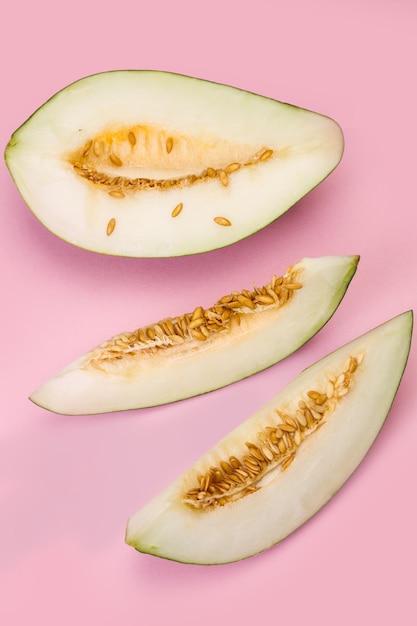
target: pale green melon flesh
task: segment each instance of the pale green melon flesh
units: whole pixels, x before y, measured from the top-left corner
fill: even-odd
[[[294,291],[290,300],[281,306],[279,303],[263,307],[260,311],[250,309],[242,305],[240,312],[240,324],[233,324],[228,331],[212,335],[205,341],[194,339],[186,343],[153,350],[151,354],[141,350],[136,356],[131,355],[133,348],[122,343],[116,359],[102,360],[98,363],[93,359],[98,352],[102,356],[102,347],[78,359],[45,383],[31,395],[31,400],[43,407],[58,413],[73,414],[92,414],[158,405],[197,395],[222,387],[266,368],[292,353],[319,331],[332,315],[343,297],[357,266],[359,256],[330,256],[303,260],[291,267],[291,275],[296,275],[302,286]]]
[[[118,71],[91,76],[76,82],[57,94],[39,109],[13,135],[6,149],[6,163],[23,198],[40,221],[52,232],[77,246],[109,254],[145,257],[186,255],[222,247],[244,238],[273,221],[321,181],[337,166],[343,151],[343,137],[339,126],[328,117],[227,86],[167,73],[150,71]],[[126,179],[159,181],[152,190],[147,183],[125,184]],[[174,218],[171,214],[180,204],[183,210]],[[232,169],[225,178],[219,172]]]
[[[407,361],[412,331],[412,312],[406,312],[378,327],[329,355],[303,372],[265,406],[224,439],[156,498],[129,519],[127,526],[126,541],[139,551],[182,562],[205,564],[225,563],[248,557],[266,549],[283,539],[317,512],[345,482],[362,460],[378,433],[391,407]],[[327,421],[299,445],[293,462],[284,472],[277,469],[266,476],[258,491],[243,497],[231,504],[203,509],[197,509],[184,502],[184,495],[196,481],[196,477],[230,456],[241,457],[246,442],[256,440],[256,433],[277,420],[276,409],[295,416],[300,398],[307,399],[307,391],[326,387],[330,376],[336,377],[351,356],[361,361],[354,374],[349,391],[338,403]]]

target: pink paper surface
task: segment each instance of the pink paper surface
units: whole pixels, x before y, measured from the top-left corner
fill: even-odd
[[[334,173],[279,220],[253,236],[229,248],[190,258],[140,260],[107,257],[73,247],[48,232],[25,206],[4,164],[0,169],[2,326],[0,469],[0,622],[6,626],[133,625],[288,624],[336,625],[369,624],[410,626],[417,623],[415,596],[417,431],[416,366],[414,349],[389,418],[365,461],[328,506],[288,539],[263,554],[235,564],[210,567],[183,565],[139,554],[124,544],[125,520],[234,427],[264,403],[303,368],[354,337],[417,304],[416,182],[416,42],[417,4],[411,0],[384,0],[259,2],[119,2],[114,5],[76,0],[68,5],[42,0],[36,3],[10,2],[3,11],[0,37],[2,73],[1,145],[5,147],[13,131],[54,93],[76,79],[99,71],[130,68],[174,71],[232,85],[329,115],[338,121],[344,130],[346,145],[343,160]],[[224,293],[264,282],[304,256],[361,254],[359,269],[339,310],[321,333],[294,355],[264,372],[217,392],[168,406],[119,414],[77,418],[55,415],[33,405],[27,398],[38,385],[73,359],[115,333],[190,310],[198,304],[209,306]]]

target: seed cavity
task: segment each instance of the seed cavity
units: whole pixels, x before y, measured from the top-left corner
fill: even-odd
[[[296,459],[300,447],[305,440],[313,435],[329,420],[336,409],[353,388],[359,365],[363,362],[364,354],[351,355],[342,370],[337,376],[328,374],[328,382],[319,382],[317,388],[305,390],[290,410],[279,407],[266,418],[267,422],[251,441],[242,442],[238,451],[228,458],[219,458],[218,462],[213,464],[207,468],[204,475],[204,490],[198,474],[190,476],[190,484],[195,484],[181,496],[182,503],[198,509],[207,510],[227,505],[261,489],[264,477],[274,471],[278,475],[287,470]]]
[[[106,341],[86,355],[83,367],[108,371],[115,368],[121,360],[127,359],[127,364],[142,356],[150,356],[161,350],[173,349],[182,350],[194,342],[214,341],[219,334],[229,333],[239,325],[245,316],[259,314],[273,307],[281,308],[296,295],[296,290],[287,290],[285,295],[281,297],[282,285],[301,280],[302,268],[290,267],[278,281],[275,275],[269,283],[261,287],[255,287],[251,290],[235,291],[222,297],[210,308],[196,307],[193,312],[162,320],[154,324],[139,328],[134,331],[122,333]],[[116,225],[116,220],[112,217],[107,226],[107,235],[111,235]],[[272,288],[277,299],[269,298],[265,301],[266,295]],[[291,433],[294,429],[294,425],[287,421],[284,427]]]
[[[137,125],[129,128],[105,132],[90,138],[77,151],[65,157],[72,165],[75,173],[97,187],[110,191],[123,191],[127,189],[133,192],[149,190],[161,190],[186,187],[216,178],[223,187],[229,186],[231,176],[244,166],[259,165],[273,156],[274,151],[266,147],[254,151],[248,159],[250,147],[232,146],[225,141],[215,140],[208,143],[196,137],[185,137],[179,134],[170,133],[158,128]],[[185,170],[190,167],[193,171],[173,177],[172,157],[166,157],[173,152],[175,146],[175,166],[180,158],[179,169]],[[140,176],[144,169],[160,169],[162,174],[166,170],[166,176],[155,178]],[[108,170],[108,165],[119,168],[126,168],[124,176],[116,177]],[[196,171],[203,160],[207,151],[207,162],[200,172]],[[136,170],[139,175],[133,177],[131,173]]]

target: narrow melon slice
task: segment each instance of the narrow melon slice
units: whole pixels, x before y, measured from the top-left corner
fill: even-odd
[[[239,560],[263,551],[285,538],[318,511],[346,481],[361,461],[375,439],[391,407],[407,361],[412,333],[412,312],[406,312],[342,347],[303,372],[267,404],[225,438],[156,498],[128,520],[126,541],[139,551],[182,562],[205,564],[217,564]]]
[[[328,321],[343,297],[357,266],[359,256],[307,258],[294,265],[281,277],[274,276],[268,284],[250,291],[234,292],[223,297],[211,308],[196,307],[191,313],[169,318],[131,332],[124,332],[110,339],[69,365],[32,394],[31,400],[43,407],[58,413],[73,414],[86,414],[107,412],[158,405],[201,394],[227,385],[268,367],[292,353],[314,335]]]
[[[139,257],[163,257],[193,254],[226,246],[259,230],[277,218],[320,182],[337,166],[343,151],[343,137],[339,126],[328,117],[234,88],[184,76],[154,71],[116,71],[94,75],[77,81],[55,95],[40,108],[13,134],[6,150],[6,163],[24,200],[41,222],[53,233],[77,246],[108,254]]]

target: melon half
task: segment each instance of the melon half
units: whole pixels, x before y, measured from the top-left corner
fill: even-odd
[[[201,564],[218,564],[239,560],[263,551],[282,540],[314,515],[339,489],[360,463],[378,434],[394,400],[408,357],[412,331],[412,311],[398,316],[335,351],[303,372],[267,404],[207,453],[170,486],[130,518],[127,525],[126,542],[139,551],[181,562]]]
[[[138,257],[164,257],[193,254],[226,246],[254,233],[277,218],[326,177],[339,163],[343,150],[343,136],[338,124],[326,116],[238,89],[202,80],[164,72],[131,70],[101,73],[77,81],[56,94],[34,113],[12,136],[5,152],[6,163],[23,199],[46,228],[76,246],[108,254]]]
[[[39,387],[30,397],[33,402],[54,412],[69,414],[91,414],[140,408],[163,404],[205,393],[232,383],[270,366],[292,353],[317,333],[330,318],[341,301],[357,267],[359,256],[331,256],[304,259],[290,267],[282,276],[273,276],[267,284],[249,290],[235,291],[222,297],[211,307],[196,306],[191,312],[167,318],[137,329],[120,333],[71,363]]]

